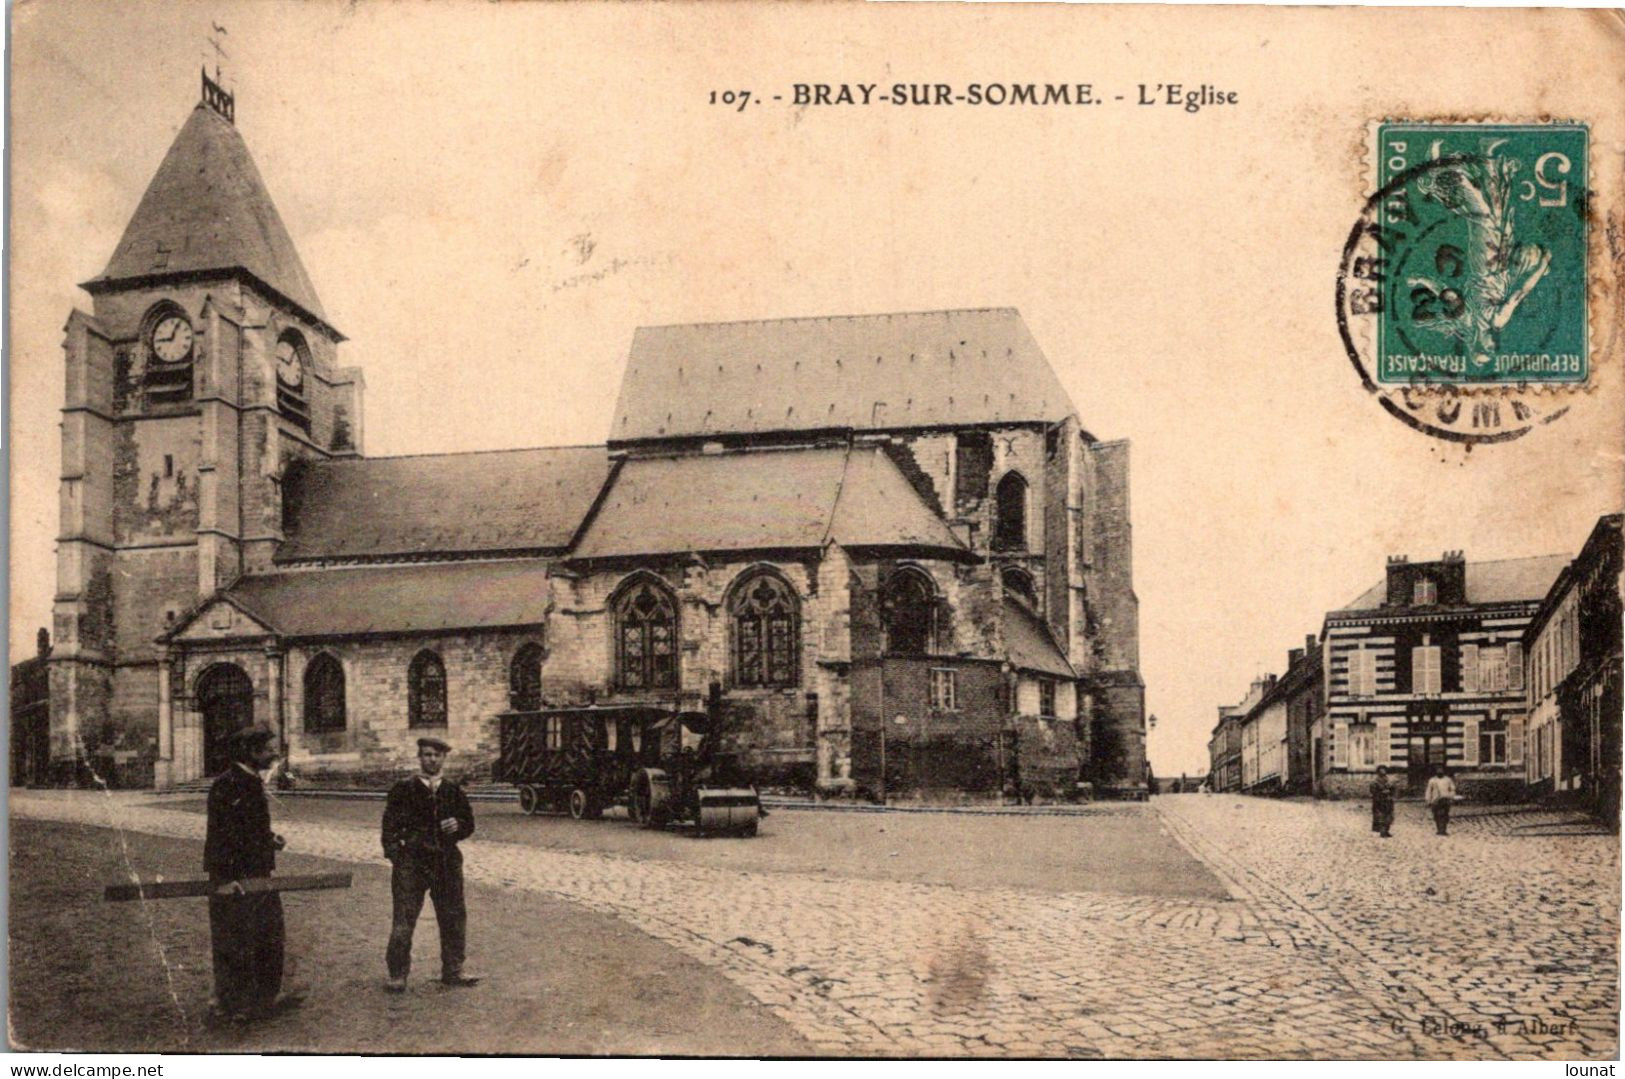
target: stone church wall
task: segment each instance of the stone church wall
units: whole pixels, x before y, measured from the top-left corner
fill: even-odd
[[[509,682],[512,657],[526,642],[547,643],[540,632],[515,630],[377,639],[290,648],[285,661],[288,766],[299,783],[377,785],[416,771],[417,738],[425,735],[442,738],[453,746],[447,772],[453,776],[483,779],[499,753],[497,716],[510,709]],[[343,731],[310,733],[304,730],[304,675],[309,662],[324,651],[338,659],[345,674],[346,726]],[[421,650],[435,651],[444,665],[446,678],[446,725],[430,727],[409,726],[409,667]]]

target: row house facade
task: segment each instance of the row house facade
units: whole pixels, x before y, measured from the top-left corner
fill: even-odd
[[[1600,518],[1577,557],[1563,568],[1525,631],[1523,646],[1528,665],[1529,718],[1525,776],[1534,796],[1583,807],[1617,826],[1620,814],[1621,714],[1625,707],[1621,692],[1622,515],[1616,514]]]
[[[367,458],[360,369],[340,364],[341,344],[237,130],[231,99],[205,80],[205,98],[180,130],[102,273],[84,285],[94,305],[68,318],[58,578],[49,674],[49,757],[64,778],[88,764],[120,786],[177,786],[214,773],[230,732],[255,720],[276,729],[289,771],[313,782],[371,784],[412,765],[415,737],[431,729],[455,744],[464,768],[489,765],[504,713],[620,709],[628,716],[719,707],[735,748],[761,782],[881,795],[941,791],[1063,793],[1083,779],[1130,795],[1145,789],[1145,731],[1125,444],[1092,436],[1017,311],[992,309],[648,327],[636,331],[604,445]]]
[[[1469,563],[1460,552],[1447,552],[1439,561],[1413,562],[1402,556],[1390,557],[1385,578],[1346,607],[1327,614],[1323,630],[1326,709],[1322,735],[1329,759],[1319,791],[1334,796],[1362,796],[1377,766],[1386,766],[1416,792],[1439,765],[1450,769],[1465,796],[1486,799],[1514,799],[1524,797],[1525,735],[1529,706],[1525,685],[1524,633],[1567,559],[1566,555]]]
[[[1218,711],[1218,720],[1212,732],[1209,743],[1210,761],[1210,788],[1216,792],[1233,792],[1242,790],[1242,742],[1240,717],[1235,706],[1219,706]]]

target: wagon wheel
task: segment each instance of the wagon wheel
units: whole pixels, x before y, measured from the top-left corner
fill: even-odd
[[[664,772],[658,769],[642,769],[634,775],[629,803],[630,812],[634,820],[649,828],[660,828],[666,824],[670,815],[670,807],[667,803]],[[658,791],[656,787],[657,779],[660,785]]]
[[[602,814],[602,808],[590,792],[583,788],[578,787],[572,789],[568,797],[568,809],[571,817],[577,820],[590,819],[598,819]]]
[[[534,786],[526,784],[519,787],[518,791],[520,808],[525,815],[534,815],[540,810],[540,801],[539,794]]]

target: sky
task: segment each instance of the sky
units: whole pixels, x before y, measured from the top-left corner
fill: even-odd
[[[1372,185],[1365,126],[1381,116],[1556,116],[1592,122],[1594,205],[1618,222],[1625,48],[1599,12],[1072,9],[900,6],[121,3],[57,0],[12,8],[10,387],[11,653],[26,657],[51,613],[65,318],[91,302],[75,285],[100,272],[158,163],[195,102],[212,22],[222,24],[240,128],[333,322],[348,336],[340,361],[365,369],[367,453],[383,455],[602,442],[634,328],[647,324],[996,306],[1018,307],[1094,435],[1131,441],[1133,552],[1152,763],[1159,775],[1203,771],[1214,714],[1382,575],[1386,556],[1499,558],[1576,551],[1598,515],[1621,508],[1622,419],[1616,289],[1593,289],[1594,385],[1562,420],[1512,444],[1466,450],[1401,426],[1362,389],[1337,339],[1333,295],[1341,247]],[[794,83],[1087,82],[1108,94],[1104,106],[1019,108],[792,106]],[[1235,90],[1238,104],[1198,110],[1134,105],[1140,82]],[[787,98],[737,110],[708,98],[740,89]],[[1564,78],[1550,80],[1538,58],[1562,55]],[[1474,62],[1438,63],[1442,47]]]

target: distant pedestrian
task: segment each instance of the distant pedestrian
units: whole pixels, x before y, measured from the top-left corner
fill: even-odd
[[[208,902],[215,995],[214,1018],[236,1022],[264,1018],[298,1005],[298,997],[279,998],[284,972],[284,914],[280,895],[274,892],[245,893],[243,882],[272,876],[277,851],[284,847],[283,837],[272,832],[268,799],[260,773],[275,761],[274,732],[262,725],[235,732],[227,742],[232,763],[212,782],[207,801],[204,867],[215,889]]]
[[[1388,781],[1388,769],[1384,766],[1379,766],[1375,777],[1370,787],[1372,802],[1372,830],[1384,838],[1392,837],[1390,833],[1394,817],[1395,797],[1394,786]]]
[[[450,745],[438,738],[418,738],[419,775],[397,782],[389,792],[380,832],[384,853],[392,864],[392,923],[386,954],[389,992],[405,991],[415,927],[427,893],[434,906],[441,946],[442,982],[448,986],[472,986],[480,980],[463,972],[467,923],[461,853],[456,845],[475,831],[472,810],[464,791],[441,774]]]
[[[1431,810],[1435,821],[1437,835],[1447,835],[1451,805],[1457,796],[1455,786],[1445,767],[1441,765],[1436,768],[1435,775],[1429,780],[1425,792],[1425,801]]]

